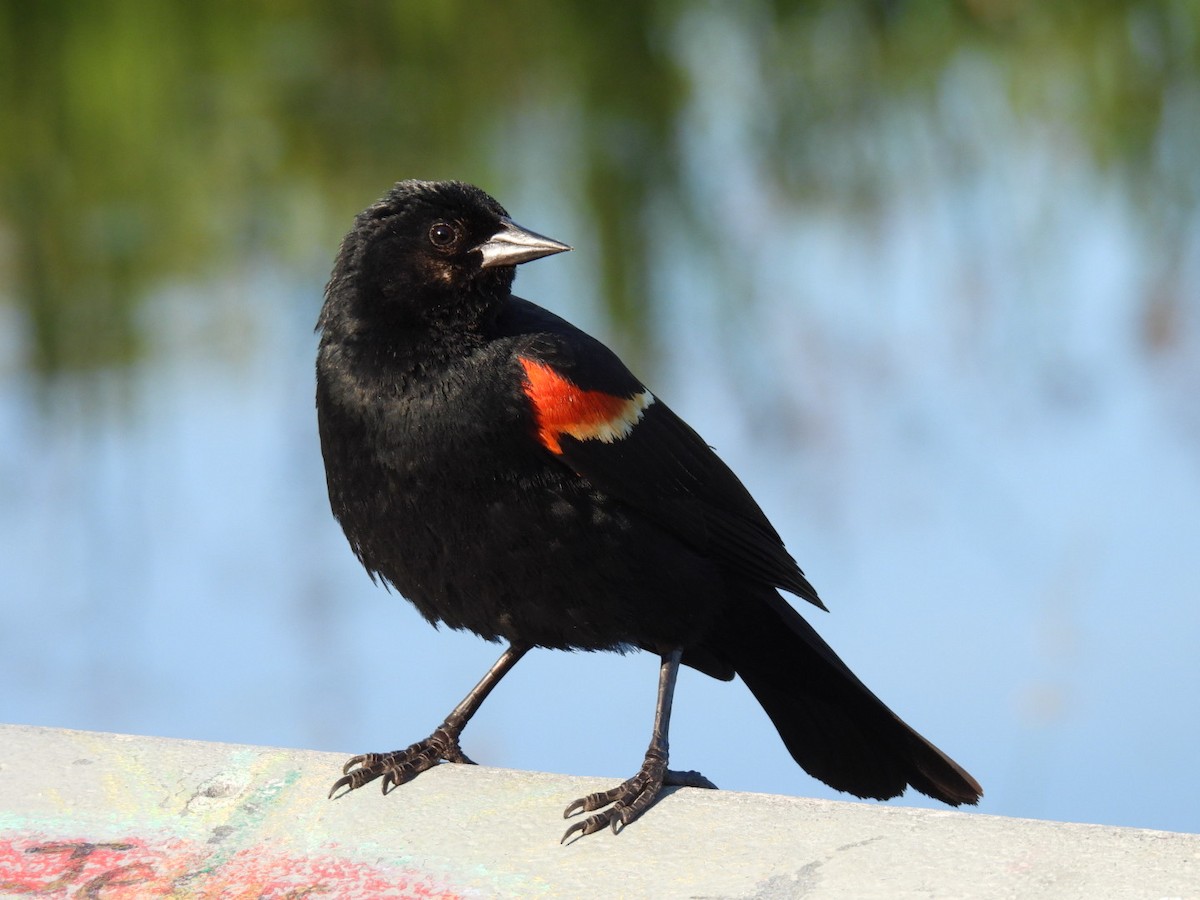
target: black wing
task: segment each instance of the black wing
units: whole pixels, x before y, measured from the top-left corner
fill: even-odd
[[[606,493],[632,507],[709,558],[721,562],[740,575],[792,592],[821,608],[825,608],[760,507],[730,469],[690,426],[647,390],[610,349],[562,319],[530,303],[514,299],[499,325],[515,337],[516,354],[523,369],[524,386],[538,421],[537,436],[549,454]]]

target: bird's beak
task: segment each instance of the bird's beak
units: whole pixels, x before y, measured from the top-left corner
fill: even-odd
[[[488,240],[474,248],[480,252],[483,258],[482,267],[512,266],[546,256],[571,250],[570,246],[523,228],[507,217],[501,218],[502,228]]]

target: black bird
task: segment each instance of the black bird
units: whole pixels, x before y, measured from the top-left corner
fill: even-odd
[[[780,588],[825,608],[754,499],[702,438],[644,386],[608,348],[561,318],[511,293],[516,265],[572,248],[516,225],[492,196],[461,182],[403,181],[359,215],[339,250],[320,314],[316,405],[331,508],[366,571],[406,596],[428,620],[509,644],[495,665],[429,737],[401,751],[354,756],[329,794],[355,789],[382,775],[385,792],[442,761],[470,763],[458,744],[461,731],[495,685],[529,649],[645,650],[661,656],[657,708],[650,744],[639,773],[615,788],[573,801],[563,815],[587,812],[563,837],[626,825],[651,805],[665,782],[711,786],[701,775],[668,771],[668,726],[675,679],[681,662],[722,681],[739,675],[766,711],[796,762],[817,779],[859,797],[894,798],[910,787],[952,805],[977,803],[982,788],[967,772],[900,720],[869,690],[776,590]]]

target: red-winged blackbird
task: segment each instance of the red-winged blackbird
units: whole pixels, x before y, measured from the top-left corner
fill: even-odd
[[[571,248],[515,225],[495,199],[464,183],[404,181],[357,217],[337,256],[318,324],[317,410],[331,506],[355,553],[371,575],[396,587],[429,620],[510,644],[501,658],[431,736],[401,751],[352,757],[329,795],[384,777],[384,792],[442,761],[470,763],[459,747],[459,734],[494,686],[529,648],[650,651],[662,657],[657,708],[650,744],[641,771],[614,789],[573,801],[564,813],[590,812],[563,836],[626,825],[651,805],[665,782],[711,786],[701,775],[667,771],[667,734],[674,684],[680,662],[724,681],[739,674],[769,716],[794,759],[814,777],[856,796],[889,799],[911,787],[951,805],[976,803],[982,791],[975,779],[890,712],[775,589],[781,588],[825,608],[753,498],[707,444],[634,376],[608,348],[555,315],[510,293],[516,265]]]

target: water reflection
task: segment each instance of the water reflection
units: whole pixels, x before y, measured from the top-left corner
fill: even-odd
[[[29,366],[42,374],[129,364],[154,340],[139,330],[136,311],[162,279],[196,276],[264,254],[292,259],[335,240],[344,217],[400,175],[459,176],[513,196],[528,158],[555,160],[535,173],[587,211],[602,301],[626,340],[639,352],[650,348],[650,210],[667,210],[673,225],[699,237],[715,211],[681,164],[690,146],[680,126],[704,109],[703,129],[719,131],[737,120],[740,140],[782,201],[873,204],[924,161],[948,175],[977,167],[997,126],[997,105],[1014,115],[1009,127],[1046,129],[1113,170],[1114,183],[1139,192],[1167,261],[1176,260],[1200,193],[1195,165],[1199,13],[1189,5],[1150,2],[1038,4],[966,2],[940,5],[852,2],[705,5],[617,2],[598,8],[532,4],[481,9],[412,3],[345,7],[321,0],[292,4],[286,14],[270,7],[184,6],[125,0],[80,12],[69,4],[16,5],[0,20],[3,156],[3,218],[9,247],[5,294],[27,317]],[[732,163],[712,158],[703,164],[716,178]],[[995,84],[979,84],[980,69],[995,76]]]

